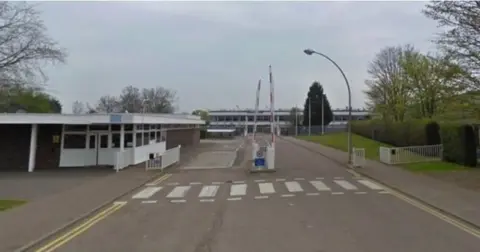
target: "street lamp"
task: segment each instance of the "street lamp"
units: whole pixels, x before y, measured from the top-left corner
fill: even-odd
[[[351,121],[352,117],[351,112],[352,112],[351,101],[351,92],[349,83],[347,78],[343,71],[338,64],[329,57],[326,55],[322,53],[320,53],[312,49],[306,49],[305,48],[304,53],[308,55],[316,54],[321,56],[325,58],[335,65],[337,68],[341,73],[345,81],[347,87],[348,93],[348,145],[348,163],[351,164],[352,158],[352,145],[351,126]]]

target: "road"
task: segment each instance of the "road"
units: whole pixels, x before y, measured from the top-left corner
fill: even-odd
[[[342,167],[326,158],[280,139],[276,146],[276,173],[250,174],[239,168],[176,170],[155,185],[146,186],[120,200],[127,202],[118,209],[79,234],[71,237],[54,251],[120,251],[219,252],[369,252],[403,252],[407,251],[464,252],[480,251],[480,242],[479,238],[444,221],[429,213],[403,201],[368,180],[354,177]]]

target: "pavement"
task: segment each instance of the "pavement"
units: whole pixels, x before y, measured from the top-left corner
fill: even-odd
[[[406,251],[465,252],[478,251],[480,247],[480,234],[444,218],[428,208],[415,205],[401,199],[386,188],[365,178],[353,175],[337,162],[280,138],[276,145],[276,173],[248,173],[248,161],[243,168],[191,170],[177,169],[166,175],[162,181],[146,185],[119,199],[110,207],[64,235],[46,241],[31,251],[120,251],[231,252],[293,252],[402,252]],[[250,152],[244,151],[246,161]]]
[[[355,171],[387,185],[412,197],[440,210],[452,215],[474,226],[480,227],[480,193],[477,191],[465,189],[454,184],[443,181],[418,173],[414,174],[401,168],[384,164],[373,160],[366,160],[366,165],[362,168],[355,169]],[[297,145],[325,156],[342,164],[346,164],[348,159],[347,153],[328,147],[290,137],[284,137],[284,139]]]

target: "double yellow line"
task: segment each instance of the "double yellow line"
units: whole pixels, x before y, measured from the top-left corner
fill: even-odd
[[[150,186],[157,185],[169,178],[169,177],[173,175],[171,174],[165,174],[151,182],[150,182],[145,185]]]
[[[37,252],[49,252],[53,251],[84,232],[100,221],[104,219],[121,208],[126,205],[127,202],[115,202],[109,207],[105,209],[96,215],[70,231],[52,241],[40,248],[35,251]]]

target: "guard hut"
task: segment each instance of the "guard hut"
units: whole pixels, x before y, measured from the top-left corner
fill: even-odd
[[[0,170],[28,171],[33,172],[34,170],[71,167],[114,166],[119,152],[124,156],[124,161],[127,166],[145,162],[153,154],[161,154],[168,149],[181,145],[185,146],[198,144],[200,140],[200,128],[205,122],[197,116],[187,115],[157,114],[96,114],[80,115],[58,114],[17,114],[5,113],[0,115],[0,155],[2,162],[0,162]]]

